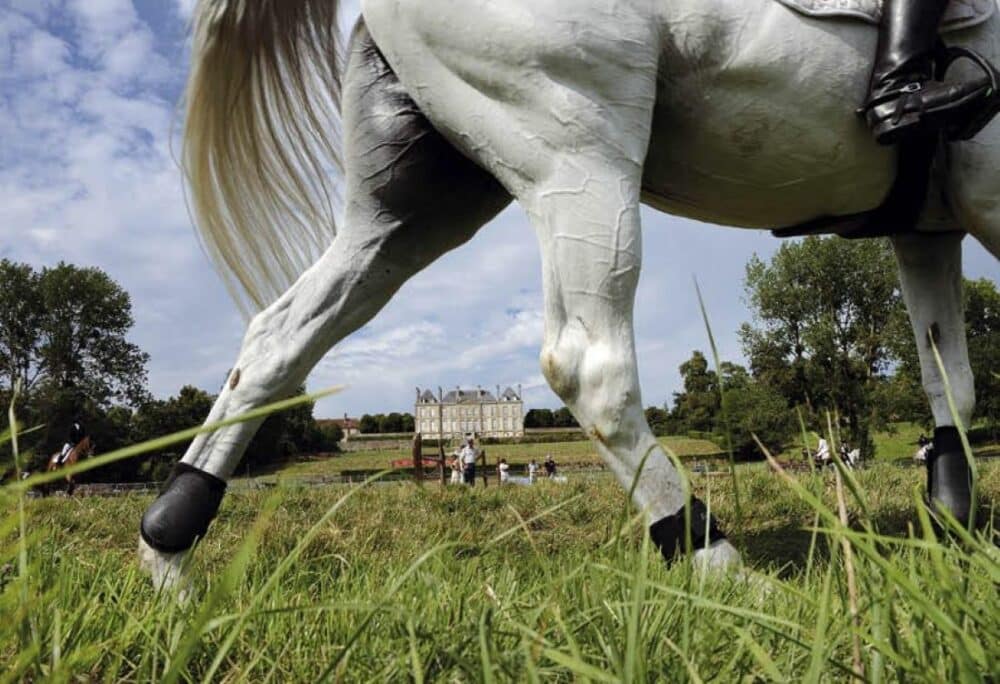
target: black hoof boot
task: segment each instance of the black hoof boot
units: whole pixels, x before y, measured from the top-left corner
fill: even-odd
[[[685,508],[681,508],[677,513],[659,520],[651,525],[649,529],[651,540],[660,551],[667,563],[671,563],[686,552],[686,541]],[[718,527],[714,516],[710,515],[704,503],[699,499],[692,497],[690,505],[690,528],[691,550],[696,551],[726,538],[724,534]]]
[[[144,514],[140,527],[141,538],[153,549],[167,553],[176,553],[190,549],[197,539],[203,538],[211,521],[215,517],[226,489],[226,482],[208,473],[178,461],[159,496]]]
[[[946,511],[963,526],[967,526],[970,518],[971,506],[971,473],[957,428],[950,426],[936,428],[934,436],[933,451],[927,460],[928,478],[928,494],[931,510],[935,512]]]

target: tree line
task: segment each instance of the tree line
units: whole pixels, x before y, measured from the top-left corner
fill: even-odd
[[[363,414],[358,422],[358,429],[363,434],[413,433],[415,429],[415,421],[413,415],[409,413],[392,412],[387,414]]]
[[[785,242],[768,262],[754,256],[745,268],[745,296],[752,318],[737,331],[749,368],[724,362],[714,370],[703,352],[697,350],[680,368],[684,389],[674,394],[672,405],[648,408],[645,416],[656,434],[691,434],[711,437],[724,446],[729,435],[738,457],[761,457],[752,435],[775,451],[800,432],[799,415],[808,429],[825,435],[828,415],[842,439],[870,454],[873,450],[873,433],[905,420],[931,427],[930,410],[922,388],[916,344],[903,303],[893,252],[887,240],[848,241],[837,238],[810,237],[798,242]],[[1000,293],[995,282],[983,279],[964,282],[966,329],[977,397],[974,421],[996,441],[1000,436]]]
[[[770,259],[750,258],[743,283],[750,319],[737,331],[747,366],[724,362],[716,369],[702,351],[695,351],[680,367],[683,388],[667,404],[646,409],[647,420],[656,434],[689,434],[731,444],[741,458],[760,456],[752,435],[776,451],[800,431],[799,415],[809,430],[825,433],[827,417],[832,416],[843,439],[871,453],[873,432],[906,420],[930,426],[929,408],[921,386],[919,360],[902,299],[894,258],[888,241],[812,237],[783,244]],[[147,354],[126,338],[134,322],[129,294],[103,271],[64,263],[39,269],[4,259],[0,261],[0,400],[6,406],[16,385],[21,387],[19,414],[23,424],[39,427],[21,439],[36,469],[63,443],[73,419],[84,420],[101,453],[203,423],[215,396],[189,385],[167,399],[153,399],[147,389]],[[996,440],[1000,437],[1000,294],[994,281],[983,279],[963,283],[969,355],[978,395],[974,420]],[[250,446],[243,464],[256,469],[301,453],[334,450],[343,433],[332,423],[320,428],[308,404],[268,418]],[[106,467],[92,477],[110,481],[160,479],[187,447],[183,444],[144,457]],[[363,414],[358,428],[367,435],[414,431],[411,413]],[[556,409],[530,409],[525,416],[526,428],[578,428],[568,408]],[[10,471],[10,453],[4,453],[0,473]]]
[[[21,449],[28,455],[28,470],[43,468],[48,456],[65,443],[72,421],[82,420],[101,453],[203,424],[215,397],[201,389],[186,385],[174,397],[154,400],[147,388],[148,355],[126,338],[134,323],[130,295],[104,271],[63,263],[39,269],[5,259],[0,264],[0,364],[0,404],[8,406],[15,386],[19,387],[18,416],[23,426],[38,427],[21,438]],[[259,468],[299,453],[334,450],[342,435],[337,427],[320,428],[313,418],[311,404],[268,417],[249,447],[242,466]],[[189,445],[181,444],[104,467],[83,477],[103,481],[142,481],[163,479]],[[13,465],[9,445],[2,454],[0,475],[10,474]]]

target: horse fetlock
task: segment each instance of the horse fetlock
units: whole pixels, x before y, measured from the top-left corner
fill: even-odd
[[[197,539],[203,538],[216,514],[226,489],[226,481],[181,462],[177,462],[160,495],[146,511],[140,524],[140,534],[145,543],[154,550],[168,554],[176,554],[186,551],[192,547]]]
[[[542,371],[554,392],[563,399],[592,438],[610,447],[623,439],[633,443],[637,427],[629,415],[629,409],[638,397],[632,365],[626,360],[628,353],[611,349],[609,345],[593,342],[573,333],[563,333],[556,344],[546,345],[541,355]]]
[[[540,360],[542,372],[554,393],[568,404],[575,401],[579,393],[578,363],[580,355],[565,345],[555,344],[546,344],[543,348],[540,356]]]

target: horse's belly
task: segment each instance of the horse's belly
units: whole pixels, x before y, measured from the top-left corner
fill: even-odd
[[[826,146],[810,139],[794,149],[786,145],[757,147],[762,134],[750,132],[745,140],[724,145],[707,139],[719,134],[714,129],[701,135],[672,135],[654,138],[644,169],[643,201],[662,211],[716,224],[753,228],[772,228],[796,225],[818,217],[846,215],[875,208],[883,200],[892,180],[892,165],[879,155],[869,153],[845,140]]]
[[[688,29],[697,22],[672,22],[677,28],[663,54],[652,136],[644,170],[645,202],[664,211],[714,223],[737,226],[771,228],[798,224],[817,217],[855,213],[876,207],[888,191],[895,171],[893,151],[877,146],[853,110],[864,96],[874,45],[874,31],[857,23],[807,20],[770,0],[756,0],[740,7],[758,11],[754,32],[731,30],[736,22],[724,21],[718,31]],[[733,6],[725,3],[716,8],[715,18]]]

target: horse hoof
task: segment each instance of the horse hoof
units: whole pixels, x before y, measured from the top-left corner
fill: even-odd
[[[190,596],[190,579],[187,572],[187,552],[169,553],[159,551],[151,547],[140,534],[138,548],[140,568],[150,575],[154,588],[166,594],[173,594],[179,603],[186,603]]]
[[[957,429],[949,426],[935,429],[934,447],[931,457],[927,460],[928,476],[928,495],[932,513],[946,513],[955,519],[961,526],[966,527],[970,519],[971,507],[971,473]]]

